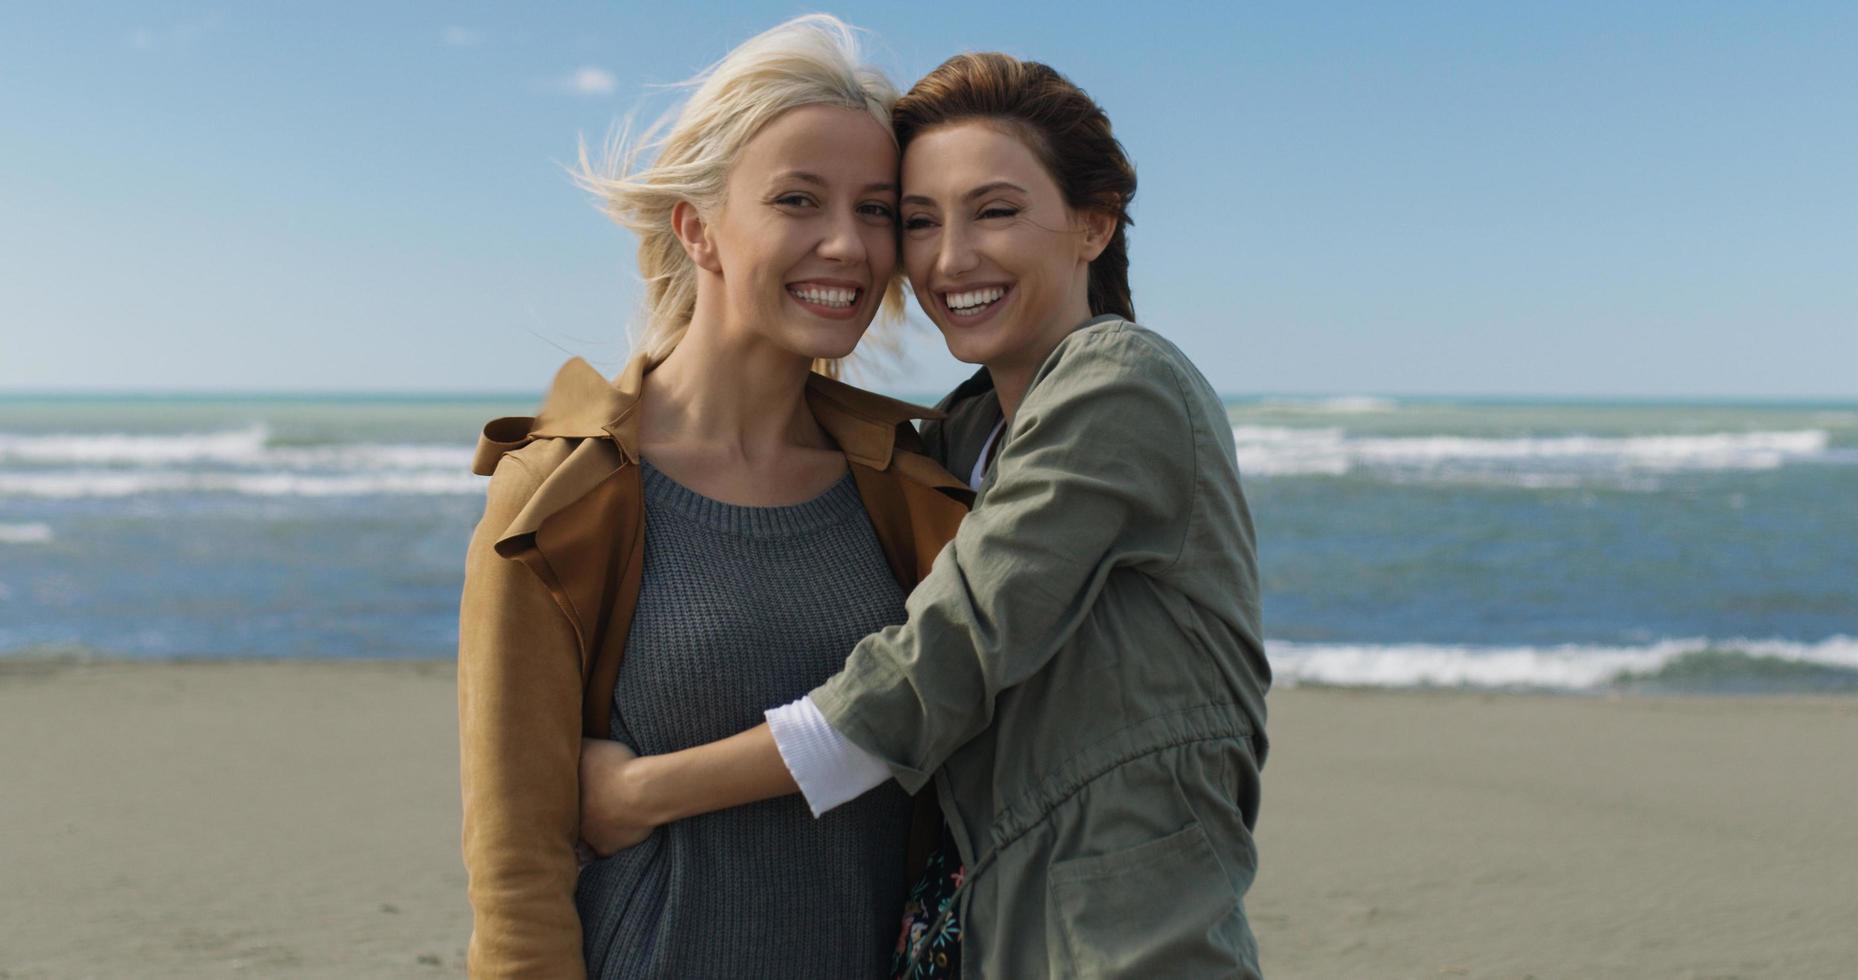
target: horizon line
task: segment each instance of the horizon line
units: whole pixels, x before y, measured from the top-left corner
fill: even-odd
[[[1515,393],[1475,392],[1318,391],[1303,389],[1259,389],[1246,392],[1216,391],[1225,403],[1280,399],[1331,401],[1342,399],[1371,399],[1403,402],[1540,403],[1544,402],[1597,403],[1829,406],[1858,406],[1858,394],[1746,394],[1686,393],[1680,394],[1527,392]],[[63,400],[269,400],[439,401],[540,400],[546,389],[530,389],[216,388],[0,388],[0,402],[34,399]],[[909,401],[938,401],[946,393],[872,386],[868,390]]]

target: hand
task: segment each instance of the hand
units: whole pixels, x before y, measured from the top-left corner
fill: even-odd
[[[638,764],[638,756],[619,742],[605,739],[583,739],[580,760],[581,838],[596,855],[604,857],[643,842],[656,826],[648,818],[631,770]]]

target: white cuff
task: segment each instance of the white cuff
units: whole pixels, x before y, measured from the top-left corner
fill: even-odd
[[[828,811],[882,784],[891,778],[890,768],[883,760],[855,745],[833,728],[810,698],[804,696],[794,702],[763,712],[779,752],[816,818]]]

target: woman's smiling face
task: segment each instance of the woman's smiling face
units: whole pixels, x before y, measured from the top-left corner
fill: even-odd
[[[1058,186],[1029,146],[1004,124],[970,119],[917,134],[904,154],[902,211],[904,265],[918,302],[940,329],[953,357],[997,369],[1031,370],[1078,324],[1088,318],[1088,264],[1103,248],[1080,224],[1080,215],[1067,205]]]
[[[767,124],[748,143],[730,173],[723,204],[700,231],[711,249],[706,259],[692,256],[723,279],[725,324],[760,335],[781,348],[809,358],[840,358],[850,353],[871,322],[896,269],[896,147],[889,133],[868,112],[832,106],[807,106],[788,111]]]

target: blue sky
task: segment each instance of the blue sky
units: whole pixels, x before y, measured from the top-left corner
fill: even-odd
[[[1843,3],[1656,3],[1008,4],[960,2],[851,6],[740,4],[8,4],[0,8],[0,390],[539,390],[567,350],[616,368],[636,305],[631,242],[562,176],[579,132],[595,141],[654,84],[681,80],[751,34],[795,14],[824,8],[874,32],[877,59],[903,86],[958,50],[997,49],[1054,64],[1104,103],[1140,170],[1132,244],[1136,301],[1143,322],[1176,339],[1223,392],[1858,398],[1858,5]],[[903,372],[872,384],[928,393],[965,375],[919,320]]]

